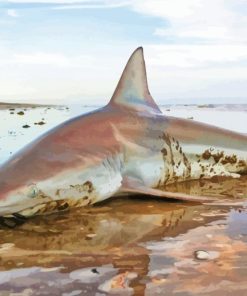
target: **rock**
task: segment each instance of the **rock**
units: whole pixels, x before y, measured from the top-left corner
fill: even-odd
[[[24,112],[22,111],[17,112],[18,115],[24,115]]]
[[[98,270],[96,268],[92,268],[91,270],[94,274],[95,273],[99,274]]]
[[[87,234],[86,237],[86,239],[91,239],[97,235],[93,233],[89,234]]]
[[[38,125],[44,125],[46,123],[43,121],[39,121],[41,122],[36,122],[33,124]]]
[[[209,253],[203,250],[198,250],[194,252],[194,255],[197,260],[209,260],[210,258],[210,257]]]

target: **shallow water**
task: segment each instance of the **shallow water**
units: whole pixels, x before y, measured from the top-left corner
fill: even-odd
[[[175,186],[169,185],[171,191],[181,190],[189,194],[208,193],[216,199],[207,204],[183,202],[140,196],[132,196],[113,199],[92,207],[75,209],[47,216],[34,217],[11,229],[6,227],[0,228],[0,295],[138,295],[234,295],[246,295],[247,282],[247,176],[239,179],[223,179],[219,180],[185,182]],[[46,124],[40,126],[30,124],[41,115],[37,112],[36,117],[25,119],[31,127],[26,129],[38,131],[38,126],[44,130],[50,119],[53,125],[52,116],[45,118]],[[63,108],[55,120],[62,120],[69,115],[70,110]],[[20,137],[27,139],[34,135],[34,134],[16,135],[16,142],[21,142]],[[205,259],[199,259],[197,251],[201,251]]]
[[[235,181],[235,189],[231,192],[235,198],[236,192],[242,196],[242,200],[234,201],[229,198],[228,203],[210,204],[204,205],[196,203],[177,202],[140,196],[119,198],[88,208],[75,209],[67,212],[40,217],[35,217],[12,229],[2,228],[0,232],[0,291],[6,291],[6,296],[11,291],[17,295],[67,295],[105,295],[109,294],[120,295],[144,295],[163,295],[165,290],[167,295],[230,295],[235,289],[239,295],[246,295],[247,283],[247,201],[247,187],[242,185],[247,183],[247,177]],[[197,250],[204,250],[209,257],[205,260],[199,260],[194,256]],[[232,185],[232,181],[225,180],[220,184],[226,188]],[[215,195],[221,194],[221,190],[215,189]],[[188,191],[191,185],[187,184]]]
[[[14,106],[6,106],[0,104],[0,164],[10,157],[17,151],[35,138],[64,121],[78,115],[89,112],[100,107],[98,106],[85,106],[81,105],[59,106],[32,106],[21,107],[20,105]],[[224,105],[207,108],[204,106],[169,106],[162,106],[161,109],[167,116],[173,116],[195,120],[240,132],[243,133],[247,133],[246,127],[247,125],[247,105]]]

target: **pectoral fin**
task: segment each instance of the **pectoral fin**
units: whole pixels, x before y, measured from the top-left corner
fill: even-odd
[[[164,198],[174,199],[187,201],[202,202],[206,202],[213,201],[217,198],[214,197],[206,196],[195,195],[191,195],[180,192],[176,192],[164,191],[160,189],[152,188],[150,188],[146,186],[139,180],[134,178],[126,178],[123,183],[123,185],[121,189],[121,192],[126,193],[141,194],[159,197]]]

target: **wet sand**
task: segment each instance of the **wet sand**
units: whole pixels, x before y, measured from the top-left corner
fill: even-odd
[[[193,181],[169,186],[170,191],[182,190],[189,194],[207,193],[215,197],[216,201],[206,204],[184,202],[140,196],[132,196],[112,199],[92,207],[73,209],[53,215],[35,217],[26,221],[21,221],[14,228],[0,227],[0,295],[151,295],[239,295],[246,295],[247,285],[247,176],[239,179],[226,179]],[[46,114],[39,114],[45,110],[41,108],[35,117],[28,116],[30,130],[38,131],[50,124],[49,109]],[[61,114],[58,120],[63,120],[71,110],[65,108],[57,113]],[[17,142],[26,137],[17,133],[23,128],[15,129]],[[43,118],[46,124],[42,126],[31,124]],[[17,121],[24,115],[15,116]]]

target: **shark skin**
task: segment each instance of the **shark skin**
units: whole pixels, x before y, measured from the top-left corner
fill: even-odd
[[[247,173],[247,136],[230,131],[193,121],[165,116],[160,110],[152,98],[148,89],[145,65],[142,48],[138,48],[131,56],[125,68],[115,91],[108,105],[96,111],[72,119],[54,128],[31,143],[15,155],[0,168],[0,216],[9,217],[15,216],[24,217],[65,210],[71,207],[77,207],[91,205],[114,196],[129,194],[145,194],[162,197],[193,201],[204,201],[211,200],[210,196],[189,195],[182,192],[169,192],[165,190],[166,185],[192,180],[217,178],[221,177],[238,178],[242,175]]]

